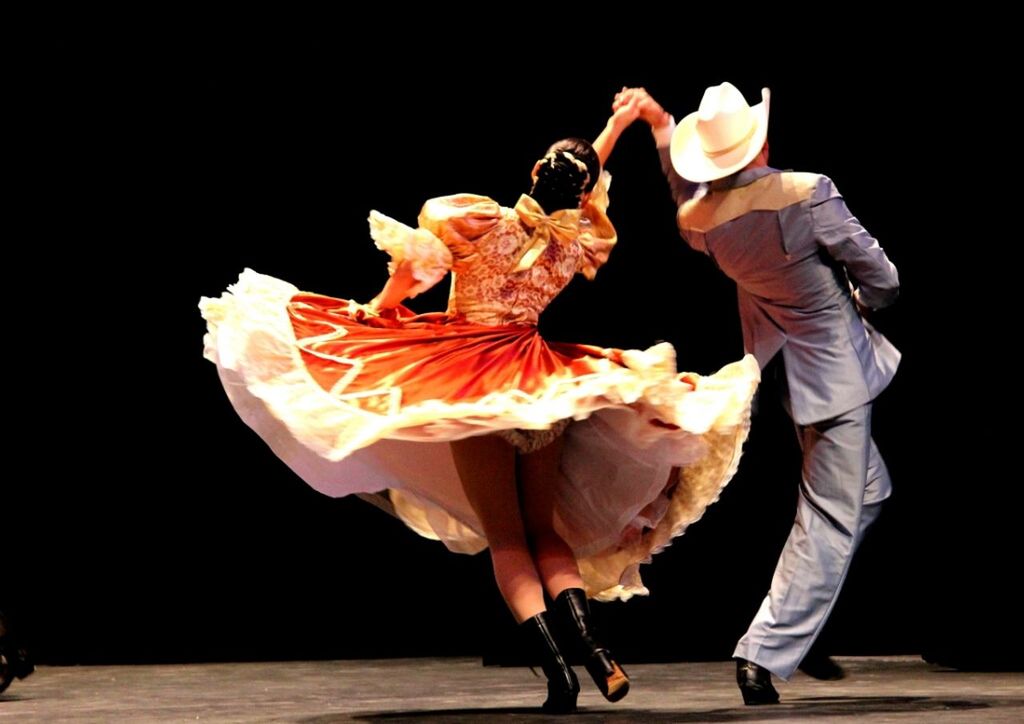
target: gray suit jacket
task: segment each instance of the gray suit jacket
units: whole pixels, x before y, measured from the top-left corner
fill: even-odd
[[[709,185],[698,186],[679,177],[672,167],[665,147],[660,156],[678,207],[677,224],[689,246],[708,255],[737,285],[745,351],[754,354],[762,368],[779,352],[783,353],[793,420],[802,425],[829,419],[872,400],[892,381],[901,353],[861,317],[856,304],[876,310],[893,302],[899,293],[898,273],[879,245],[852,216],[831,180],[825,176],[760,168],[745,170]]]

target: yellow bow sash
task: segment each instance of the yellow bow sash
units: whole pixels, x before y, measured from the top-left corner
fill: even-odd
[[[553,214],[547,215],[538,203],[531,197],[523,194],[516,205],[515,210],[524,224],[532,230],[530,239],[522,248],[513,271],[518,272],[531,268],[552,240],[562,244],[578,237],[581,214],[581,209],[565,209],[557,211]]]

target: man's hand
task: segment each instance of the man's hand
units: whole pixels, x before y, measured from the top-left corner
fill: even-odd
[[[671,117],[643,87],[633,88],[622,87],[624,88],[616,95],[612,105],[613,113],[621,107],[628,106],[635,104],[638,110],[638,116],[650,125],[654,129],[662,128],[671,122]]]

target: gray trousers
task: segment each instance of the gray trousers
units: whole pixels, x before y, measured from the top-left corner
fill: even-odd
[[[833,607],[846,576],[853,556],[866,530],[877,517],[882,503],[891,493],[891,483],[887,469],[871,437],[871,403],[831,419],[808,425],[796,425],[803,454],[802,477],[795,521],[776,567],[770,589],[747,631],[737,644],[734,656],[754,662],[787,681],[793,674],[822,629]]]

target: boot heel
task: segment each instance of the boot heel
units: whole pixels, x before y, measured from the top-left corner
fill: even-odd
[[[629,678],[619,665],[611,658],[606,650],[602,650],[585,666],[604,697],[611,702],[617,702],[628,694],[630,686]]]
[[[602,694],[608,701],[617,702],[626,696],[629,691],[630,683],[628,676],[612,656],[609,650],[599,645],[595,639],[585,592],[581,589],[566,589],[555,598],[555,606],[563,620],[569,624],[569,631],[573,632],[584,657],[586,669]]]

